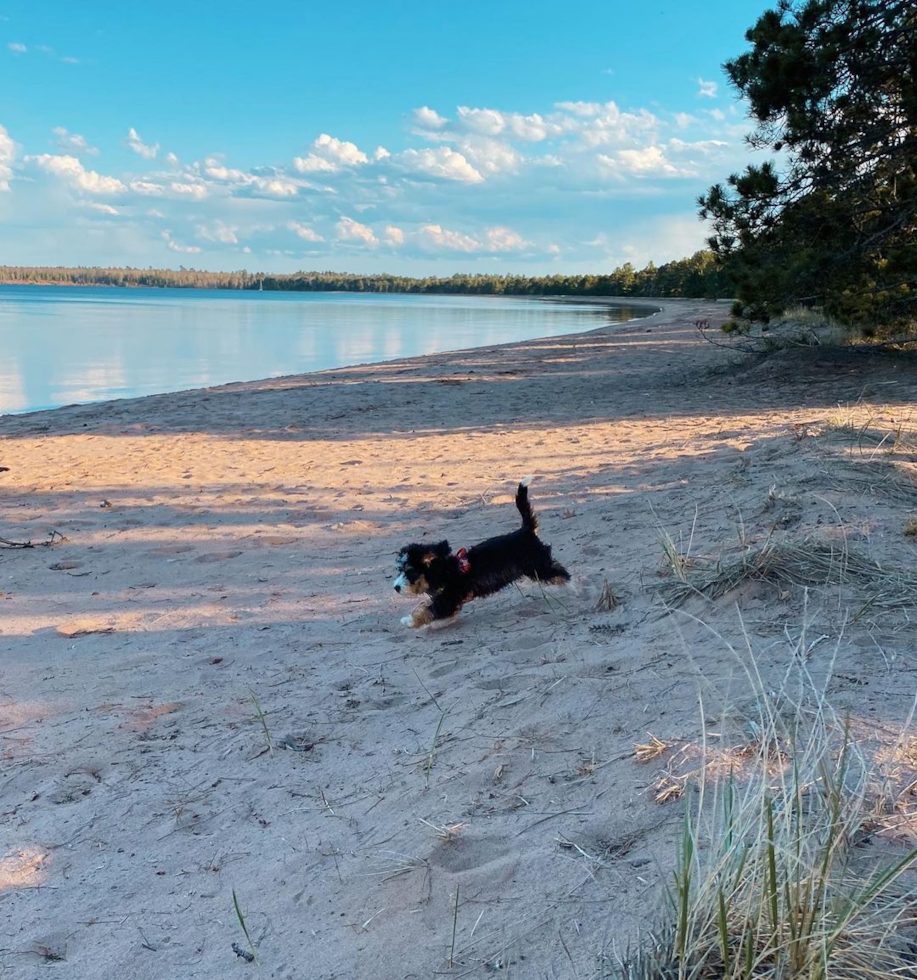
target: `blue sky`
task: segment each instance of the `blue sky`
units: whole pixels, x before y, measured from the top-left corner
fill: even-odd
[[[307,269],[447,275],[457,271],[599,272],[631,260],[638,266],[688,255],[703,244],[704,228],[695,218],[695,196],[751,159],[741,137],[750,129],[744,109],[728,86],[720,65],[746,48],[744,33],[768,5],[757,0],[711,0],[707,2],[480,2],[252,2],[127,4],[97,0],[0,0],[0,264],[128,265],[288,271]]]

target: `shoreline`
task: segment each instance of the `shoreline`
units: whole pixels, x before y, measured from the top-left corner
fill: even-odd
[[[395,358],[387,360],[360,362],[287,375],[277,375],[268,379],[234,380],[215,385],[201,386],[104,399],[96,401],[67,403],[55,406],[0,413],[0,420],[9,417],[17,417],[61,410],[126,401],[134,401],[145,398],[199,391],[217,390],[230,386],[256,383],[263,380],[277,380],[309,374],[319,374],[324,372],[346,370],[350,368],[364,368],[418,358],[473,351],[480,347],[511,346],[515,343],[525,343],[525,341],[511,341],[506,344],[487,344]],[[520,296],[509,298],[561,304],[609,306],[613,308],[628,307],[653,309],[652,313],[626,321],[613,321],[583,333],[610,328],[653,316],[662,311],[662,307],[639,300],[634,302],[624,297],[559,297]],[[506,298],[498,296],[481,296],[474,299]],[[556,336],[572,336],[572,334],[562,334]],[[135,288],[156,288],[152,287],[130,287]]]
[[[913,543],[902,532],[914,497],[875,491],[876,444],[887,448],[878,462],[912,474],[910,408],[917,399],[917,374],[904,362],[875,357],[840,363],[817,349],[748,364],[697,336],[694,319],[725,320],[729,303],[664,301],[659,315],[571,335],[0,418],[0,538],[33,548],[0,547],[0,642],[4,650],[0,732],[5,820],[0,826],[0,895],[6,922],[0,962],[14,973],[50,954],[71,977],[208,980],[241,968],[231,944],[248,945],[233,908],[235,895],[263,966],[276,976],[357,977],[432,976],[453,959],[466,976],[592,974],[610,936],[636,940],[661,911],[683,823],[678,795],[711,732],[697,713],[700,696],[740,745],[748,692],[740,656],[751,648],[762,683],[779,690],[794,654],[781,639],[812,631],[805,667],[838,711],[895,745],[912,701],[917,635],[906,610],[882,607],[874,617],[855,581],[819,586],[750,578],[719,598],[692,595],[679,610],[660,599],[677,579],[662,543],[670,540],[690,582],[768,547],[813,542],[901,570],[913,563]],[[406,542],[448,540],[454,550],[518,527],[514,488],[528,474],[543,539],[573,575],[572,586],[543,590],[530,582],[467,605],[456,622],[439,630],[410,631],[399,622],[413,604],[393,591],[395,555]],[[633,757],[651,736],[669,747],[648,764]]]

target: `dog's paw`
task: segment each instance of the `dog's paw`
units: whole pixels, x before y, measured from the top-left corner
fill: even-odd
[[[400,618],[400,622],[402,625],[409,626],[413,626],[413,616],[405,616]]]

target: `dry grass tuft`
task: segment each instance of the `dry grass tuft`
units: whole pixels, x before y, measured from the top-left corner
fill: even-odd
[[[903,530],[903,535],[910,537],[917,536],[917,516],[906,519],[906,520]]]
[[[861,494],[868,494],[912,506],[917,502],[917,486],[910,474],[895,462],[879,458],[865,458],[833,463],[829,476],[829,484],[832,489],[841,492]]]
[[[702,763],[684,820],[674,877],[661,927],[646,944],[620,962],[611,976],[619,980],[868,980],[915,976],[914,936],[917,932],[917,893],[912,872],[917,864],[917,850],[898,851],[890,862],[880,867],[874,854],[858,850],[884,804],[882,771],[853,738],[849,725],[837,717],[808,674],[801,657],[793,657],[794,664],[776,690],[764,684],[753,661],[744,672],[756,695],[752,722],[756,735],[741,773],[712,779],[710,766]],[[682,783],[664,780],[657,784],[657,803],[679,795]],[[894,757],[917,762],[917,741],[900,739]],[[807,648],[804,635],[798,649]]]
[[[463,822],[457,822],[453,824],[437,824],[422,818],[418,818],[420,822],[434,831],[437,838],[444,843],[453,843],[458,840],[463,830],[467,827],[467,823]]]
[[[660,739],[648,732],[650,742],[646,743],[635,743],[634,752],[634,758],[639,763],[644,764],[659,758],[671,745],[676,744],[672,741],[665,741]]]
[[[608,612],[617,608],[621,604],[621,599],[613,590],[607,579],[604,579],[602,591],[600,597],[594,607],[594,611],[599,612]]]
[[[864,605],[886,609],[902,609],[917,606],[917,575],[883,567],[873,560],[848,549],[810,539],[798,544],[768,542],[760,548],[747,550],[736,561],[717,564],[705,574],[663,583],[658,590],[667,605],[678,606],[695,594],[717,599],[733,591],[746,581],[768,581],[785,586],[823,587],[829,585],[852,585],[869,594]]]

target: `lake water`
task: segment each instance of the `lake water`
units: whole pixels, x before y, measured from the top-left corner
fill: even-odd
[[[80,287],[0,286],[0,414],[11,413],[272,377],[451,350],[578,332],[647,314],[647,308],[545,302],[520,298],[337,293],[243,292],[204,290]]]

